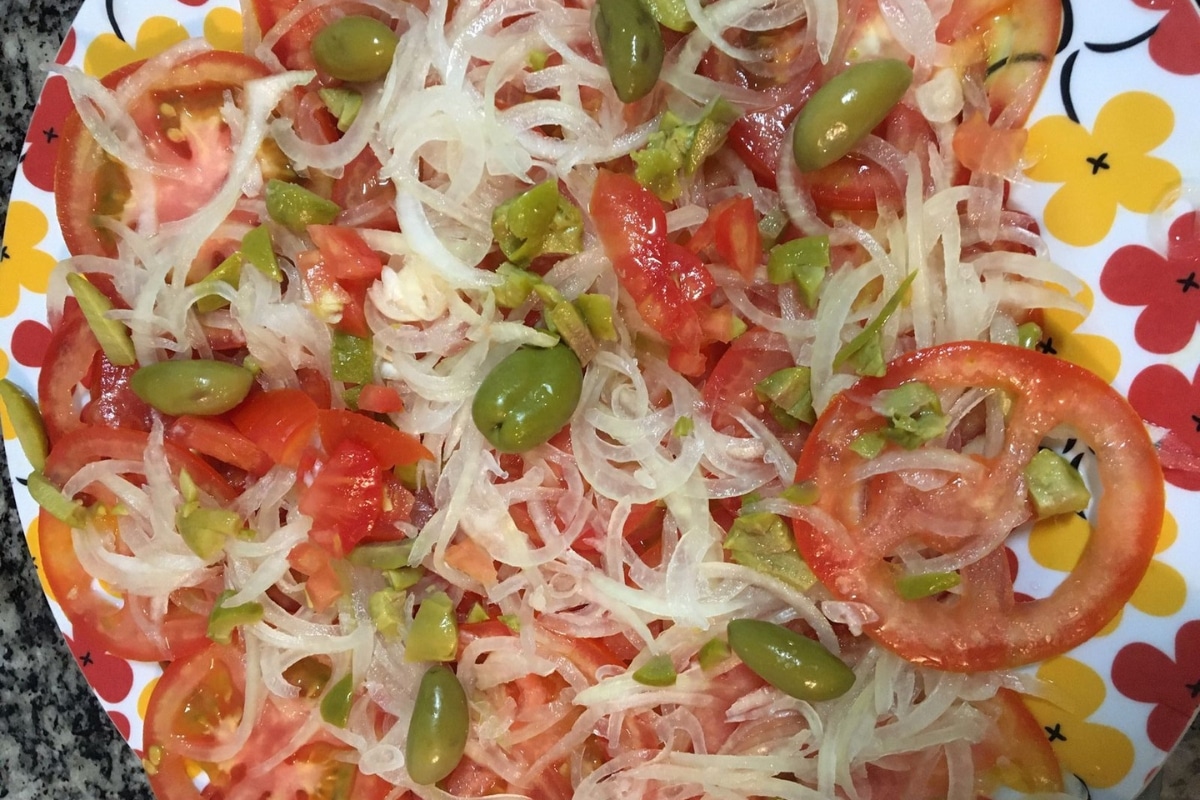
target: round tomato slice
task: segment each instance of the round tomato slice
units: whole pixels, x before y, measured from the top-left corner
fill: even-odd
[[[77,112],[73,112],[64,125],[55,176],[55,193],[57,214],[66,244],[72,254],[115,255],[116,245],[111,232],[97,221],[107,219],[135,226],[146,205],[152,202],[159,223],[183,219],[202,207],[225,181],[233,156],[230,133],[220,114],[225,92],[237,92],[247,81],[268,75],[266,67],[251,57],[227,51],[210,51],[187,59],[148,78],[145,91],[131,101],[127,109],[140,131],[147,158],[173,175],[155,175],[152,193],[140,192],[122,164],[102,149],[84,126]],[[112,89],[147,67],[141,66],[113,74],[105,82]]]
[[[214,759],[206,756],[230,741],[242,719],[245,695],[244,653],[237,646],[213,644],[197,653],[169,664],[153,689],[146,712],[144,748],[147,775],[159,800],[215,800],[227,798],[304,797],[313,800],[338,800],[349,797],[376,800],[384,797],[395,788],[376,776],[363,776],[347,759],[350,749],[321,735],[298,746],[292,754],[268,770],[261,769],[263,762],[278,755],[281,743],[290,741],[312,712],[312,700],[268,697],[248,739],[231,758]],[[196,787],[188,767],[202,763],[209,782],[202,794]]]
[[[112,655],[137,661],[158,661],[171,659],[193,652],[208,643],[206,636],[211,597],[204,597],[202,592],[169,605],[167,613],[157,628],[158,637],[152,637],[148,631],[154,626],[149,599],[125,595],[118,604],[115,598],[96,589],[92,577],[77,559],[70,527],[43,510],[39,516],[38,526],[40,546],[46,577],[52,592],[75,630],[75,638],[81,638],[81,629],[89,632],[88,640],[97,643]]]
[[[1121,609],[1141,580],[1153,554],[1164,514],[1163,478],[1157,456],[1139,416],[1117,392],[1093,374],[1066,361],[1021,348],[977,342],[962,342],[914,352],[890,364],[884,377],[865,379],[834,398],[813,428],[798,464],[796,481],[813,481],[820,489],[817,512],[793,523],[799,549],[817,576],[840,599],[864,603],[879,615],[865,630],[877,642],[909,660],[945,670],[967,672],[1014,667],[1060,654],[1093,636]],[[921,382],[940,393],[979,389],[996,393],[1007,408],[998,455],[970,455],[982,468],[953,473],[941,486],[914,488],[895,471],[869,476],[867,459],[852,448],[861,435],[884,430],[889,422],[871,407],[881,393],[909,382]],[[1031,516],[1023,472],[1043,441],[1055,430],[1067,430],[1094,451],[1101,488],[1090,517],[1092,532],[1074,568],[1048,596],[1016,603],[1004,546],[1008,531]],[[897,588],[901,558],[965,555],[959,592],[906,600]]]

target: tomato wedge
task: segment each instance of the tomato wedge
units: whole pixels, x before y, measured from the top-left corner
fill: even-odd
[[[329,457],[320,467],[310,485],[301,492],[299,510],[314,519],[309,539],[335,555],[341,556],[349,552],[355,544],[370,533],[382,514],[384,477],[380,462],[370,447],[356,440],[347,438],[341,441],[331,450]]]
[[[432,454],[422,445],[417,437],[364,415],[345,410],[324,410],[319,412],[319,433],[322,444],[327,453],[331,453],[344,441],[349,439],[358,441],[370,449],[383,469],[390,469],[394,466],[412,464],[422,459],[432,458]]]
[[[319,410],[316,403],[303,389],[279,389],[251,395],[230,413],[230,420],[236,429],[270,457],[276,463],[291,467],[297,466],[316,426]]]
[[[798,464],[796,481],[814,481],[820,489],[819,512],[793,523],[799,549],[818,577],[838,598],[868,604],[880,617],[864,630],[883,646],[912,661],[945,670],[967,672],[1014,667],[1058,655],[1092,637],[1121,609],[1142,579],[1154,551],[1165,509],[1161,467],[1140,417],[1117,392],[1092,373],[1063,360],[1021,348],[978,342],[962,342],[914,352],[891,363],[884,377],[867,379],[835,397],[813,428]],[[918,491],[894,471],[861,478],[867,460],[850,448],[862,434],[882,430],[888,421],[870,406],[881,392],[918,380],[941,394],[976,388],[999,394],[1008,406],[999,454],[973,457],[982,469],[954,473],[943,486]],[[1054,429],[1066,429],[1094,451],[1102,489],[1090,515],[1092,534],[1072,571],[1048,596],[1018,603],[1014,597],[1004,544],[1008,531],[1031,515],[1022,471]],[[960,569],[961,593],[904,600],[896,586],[901,552],[932,557],[973,552]],[[1000,530],[997,520],[1011,521]]]

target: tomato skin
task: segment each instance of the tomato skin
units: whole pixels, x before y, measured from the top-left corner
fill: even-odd
[[[216,417],[180,416],[165,431],[166,439],[176,444],[235,467],[257,477],[261,476],[271,469],[274,462],[265,452],[228,422]]]
[[[748,280],[752,280],[762,254],[761,237],[753,202],[748,196],[738,195],[722,201],[711,209],[708,217],[696,231],[688,244],[688,248],[698,254],[712,245],[723,261]]]
[[[47,350],[47,358],[38,378],[38,403],[49,437],[52,442],[85,424],[76,410],[73,401],[75,387],[83,382],[91,370],[100,347],[74,299],[70,298],[64,307],[63,316],[55,326]]]
[[[252,394],[230,413],[229,418],[235,428],[269,456],[275,463],[294,468],[299,464],[301,455],[308,444],[318,420],[318,406],[306,392],[300,389],[280,389]]]
[[[1140,417],[1116,391],[1090,372],[1068,362],[1025,349],[980,342],[960,342],[911,353],[890,364],[885,377],[865,379],[833,399],[815,425],[798,463],[796,482],[813,480],[821,491],[817,507],[835,521],[826,525],[799,519],[793,523],[799,549],[818,577],[840,599],[864,602],[879,612],[880,621],[864,628],[879,644],[916,663],[962,672],[1014,667],[1057,655],[1092,637],[1120,610],[1140,582],[1154,551],[1165,509],[1161,469]],[[952,599],[903,600],[896,591],[891,549],[904,541],[945,554],[956,547],[921,527],[922,514],[981,530],[1004,514],[1019,521],[1029,515],[1022,471],[1047,434],[1062,423],[1095,452],[1103,488],[1092,519],[1093,531],[1075,568],[1048,597],[1015,603],[1003,546],[962,569],[962,594]],[[853,476],[863,459],[848,448],[860,434],[883,428],[884,419],[869,408],[877,393],[916,379],[934,388],[977,387],[1001,390],[1013,397],[1000,456],[983,460],[984,479],[972,482],[961,476],[940,489],[918,493],[894,476],[878,476],[866,484]]]

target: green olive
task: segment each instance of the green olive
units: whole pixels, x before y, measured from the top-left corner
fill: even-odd
[[[367,82],[383,78],[390,69],[398,38],[390,27],[374,18],[360,15],[348,15],[332,22],[320,31],[312,40],[311,51],[314,59],[321,70],[332,77],[351,82]]]
[[[239,364],[201,359],[164,361],[139,368],[131,377],[130,386],[138,397],[157,410],[170,415],[217,415],[233,409],[247,396],[254,380],[254,373]]]
[[[418,784],[431,785],[444,778],[459,764],[464,752],[469,730],[469,716],[466,695],[454,672],[444,665],[436,665],[426,671],[419,686],[411,719],[409,723],[405,755],[406,766],[411,779]]]
[[[581,395],[583,372],[579,359],[569,347],[560,344],[550,348],[527,347],[519,349],[504,359],[485,377],[476,394],[472,407],[473,421],[488,441],[500,452],[517,453],[526,451],[549,440],[570,420]]]
[[[32,467],[36,470],[43,470],[49,448],[49,440],[37,402],[23,389],[7,379],[0,379],[0,400],[3,404],[12,427],[23,450]]]
[[[661,29],[642,0],[598,0],[595,5],[594,20],[595,30],[605,65],[618,98],[625,103],[632,103],[648,94],[657,82],[662,68],[665,50]]]
[[[729,646],[748,667],[766,681],[787,694],[805,701],[829,700],[840,696],[850,689],[856,679],[850,668],[816,641],[774,623],[751,619],[738,619],[729,622],[727,628]]]
[[[895,59],[879,59],[855,63],[830,80],[814,93],[798,113],[793,134],[793,150],[795,161],[802,172],[810,172],[827,166],[845,155],[878,125],[901,99],[912,81],[912,71],[905,62]]]

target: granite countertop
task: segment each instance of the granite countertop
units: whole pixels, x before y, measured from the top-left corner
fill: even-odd
[[[0,798],[66,800],[73,798],[118,798],[152,800],[139,760],[126,746],[91,693],[49,613],[13,509],[7,465],[2,464],[4,495],[0,497],[0,645]],[[0,148],[0,219],[7,209],[8,196],[33,104],[52,58],[79,5],[79,0],[3,0],[0,4]],[[1200,726],[1194,726],[1179,749],[1165,764],[1162,800],[1191,800],[1200,796]]]

